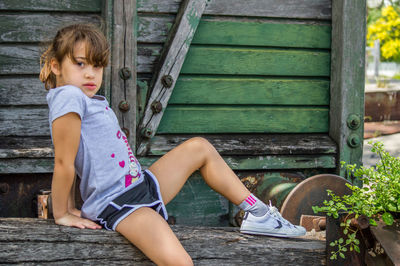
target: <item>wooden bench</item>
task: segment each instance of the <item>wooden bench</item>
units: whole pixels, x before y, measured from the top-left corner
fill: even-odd
[[[80,229],[55,225],[53,220],[21,218],[0,218],[0,263],[10,264],[71,265],[89,264],[94,265],[153,265],[145,256],[118,233],[104,230],[98,230]],[[280,238],[256,236],[240,234],[236,228],[195,227],[183,226],[171,226],[173,230],[193,260],[195,265],[326,265],[325,252],[325,242],[320,240],[301,238],[284,239]]]

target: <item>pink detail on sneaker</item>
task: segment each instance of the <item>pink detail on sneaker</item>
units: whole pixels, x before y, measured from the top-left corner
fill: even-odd
[[[125,161],[120,161],[119,164],[120,167],[124,168],[125,164]]]
[[[116,135],[118,139],[120,139],[122,134],[121,133],[118,129],[118,131]]]

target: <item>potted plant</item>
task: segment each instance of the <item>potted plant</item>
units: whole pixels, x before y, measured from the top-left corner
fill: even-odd
[[[345,213],[344,219],[340,223],[344,236],[337,239],[329,244],[334,249],[329,256],[332,261],[339,257],[345,258],[345,252],[350,251],[360,252],[359,244],[360,240],[356,237],[357,233],[360,229],[351,225],[353,218],[357,219],[363,216],[368,218],[367,223],[372,226],[376,226],[379,218],[387,225],[393,225],[395,216],[396,218],[400,212],[400,158],[395,158],[385,151],[383,143],[379,142],[374,143],[368,142],[373,145],[371,151],[378,155],[380,159],[375,167],[359,167],[341,162],[342,167],[346,167],[347,173],[361,180],[363,185],[361,187],[354,185],[346,184],[351,190],[351,194],[342,196],[335,195],[332,191],[328,191],[328,195],[332,198],[323,202],[323,206],[313,206],[314,213],[323,212],[336,219],[339,218],[339,215]]]

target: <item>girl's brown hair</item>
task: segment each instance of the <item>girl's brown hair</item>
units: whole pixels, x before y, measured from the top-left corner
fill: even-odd
[[[89,24],[74,24],[63,28],[58,31],[52,42],[41,56],[40,61],[41,69],[39,78],[45,84],[45,88],[48,90],[56,87],[56,75],[51,70],[50,62],[54,57],[60,65],[62,62],[66,55],[75,63],[77,63],[74,57],[74,48],[77,43],[83,41],[86,45],[86,57],[89,64],[97,65],[103,67],[107,66],[109,59],[109,45],[104,35],[96,26]]]

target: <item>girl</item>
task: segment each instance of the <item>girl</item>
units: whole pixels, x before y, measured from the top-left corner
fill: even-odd
[[[207,140],[197,137],[190,139],[169,152],[144,171],[134,156],[113,112],[104,97],[96,95],[102,83],[103,70],[109,59],[109,47],[103,34],[95,26],[78,24],[65,27],[58,31],[53,41],[41,58],[40,78],[48,91],[49,120],[55,156],[54,171],[52,182],[53,211],[56,224],[84,228],[97,229],[101,228],[100,224],[109,230],[115,230],[123,235],[155,263],[162,265],[191,265],[192,261],[166,222],[167,216],[165,205],[173,199],[193,172],[199,170],[207,184],[246,212],[240,231],[246,233],[285,237],[301,236],[305,234],[305,228],[291,224],[281,216],[275,207],[268,206],[251,194],[227,165],[215,149]],[[75,173],[81,178],[80,191],[84,202],[81,212],[74,208],[71,196]]]

